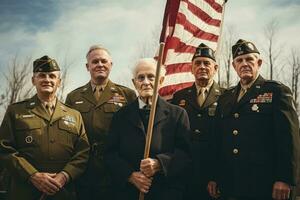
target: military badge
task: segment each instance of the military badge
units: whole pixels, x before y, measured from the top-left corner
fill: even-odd
[[[250,100],[250,103],[256,103],[254,104],[259,103],[272,103],[272,101],[273,93],[271,92],[267,93],[266,93],[258,95],[256,98]]]
[[[35,105],[35,102],[30,102],[30,106],[31,106]]]
[[[184,107],[186,104],[186,100],[182,99],[181,101],[180,99],[179,106],[180,106]]]
[[[84,101],[76,101],[75,104],[80,104],[84,103]]]
[[[76,121],[74,117],[72,116],[66,115],[68,116],[64,116],[62,119],[64,120],[64,124],[69,125],[75,125],[76,123]]]
[[[33,142],[33,137],[31,136],[27,136],[25,137],[25,141],[28,145],[29,144]]]
[[[253,104],[251,108],[251,110],[255,112],[259,112],[259,108],[257,104]]]
[[[211,106],[213,107],[209,107],[208,110],[208,115],[211,116],[215,116],[216,108],[216,106]]]

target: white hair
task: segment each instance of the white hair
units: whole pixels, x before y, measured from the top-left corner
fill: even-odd
[[[142,65],[148,65],[153,66],[154,69],[158,68],[157,67],[157,61],[153,58],[142,58],[138,60],[134,66],[132,71],[133,77],[135,77],[138,71],[138,67]],[[164,65],[162,65],[160,69],[160,77],[164,77],[166,73],[166,70]]]
[[[92,51],[97,50],[101,50],[105,51],[111,56],[110,52],[107,50],[109,49],[107,49],[101,45],[92,45],[89,49],[89,50],[86,55],[87,60],[89,55]]]

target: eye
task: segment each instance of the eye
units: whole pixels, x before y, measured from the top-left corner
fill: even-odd
[[[140,82],[143,82],[145,79],[145,75],[143,74],[139,75],[138,75],[136,79]]]
[[[155,75],[151,74],[150,74],[148,75],[147,76],[148,80],[153,81],[155,80]]]

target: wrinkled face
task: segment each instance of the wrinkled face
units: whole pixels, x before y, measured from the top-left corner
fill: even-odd
[[[91,51],[88,56],[87,58],[88,62],[86,65],[87,69],[90,73],[91,77],[91,79],[97,82],[96,80],[100,80],[107,79],[111,70],[112,66],[112,61],[111,56],[104,50],[100,49],[96,49],[92,51]]]
[[[137,65],[136,72],[136,74],[133,80],[132,80],[135,87],[140,97],[145,98],[152,97],[153,95],[153,91],[155,79],[156,70],[156,66],[145,62],[146,63],[140,63],[138,67]],[[160,88],[161,85],[164,79],[164,77],[160,77],[158,88]]]
[[[37,72],[33,74],[32,81],[33,85],[35,86],[38,94],[46,95],[51,94],[55,94],[57,90],[60,85],[61,81],[60,76],[60,72],[58,71],[55,71],[51,72]]]
[[[213,79],[214,76],[217,71],[218,67],[215,62],[211,59],[206,57],[196,57],[192,62],[192,73],[194,76],[196,81],[207,81]]]
[[[249,83],[255,79],[258,73],[260,67],[262,63],[262,60],[257,57],[256,54],[250,53],[251,54],[247,54],[239,56],[234,59],[232,63],[235,70],[240,78],[242,82],[246,84]]]

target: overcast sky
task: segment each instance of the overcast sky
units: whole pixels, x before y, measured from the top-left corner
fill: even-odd
[[[17,54],[20,59],[29,56],[35,59],[46,54],[56,59],[59,64],[65,61],[74,63],[70,66],[67,91],[77,88],[89,80],[89,75],[85,68],[85,53],[92,44],[101,44],[107,47],[112,53],[114,63],[111,75],[112,80],[132,87],[129,81],[131,77],[130,69],[139,54],[142,45],[153,39],[153,31],[160,29],[165,5],[165,0],[87,0],[83,1],[77,0],[0,0],[0,70],[5,72],[9,61]],[[241,38],[252,41],[261,49],[264,48],[263,31],[264,27],[271,19],[277,18],[279,25],[277,42],[284,44],[284,50],[293,47],[300,48],[300,0],[229,0],[226,6],[224,25],[236,28],[236,39]],[[0,88],[4,83],[4,78],[0,75]]]

